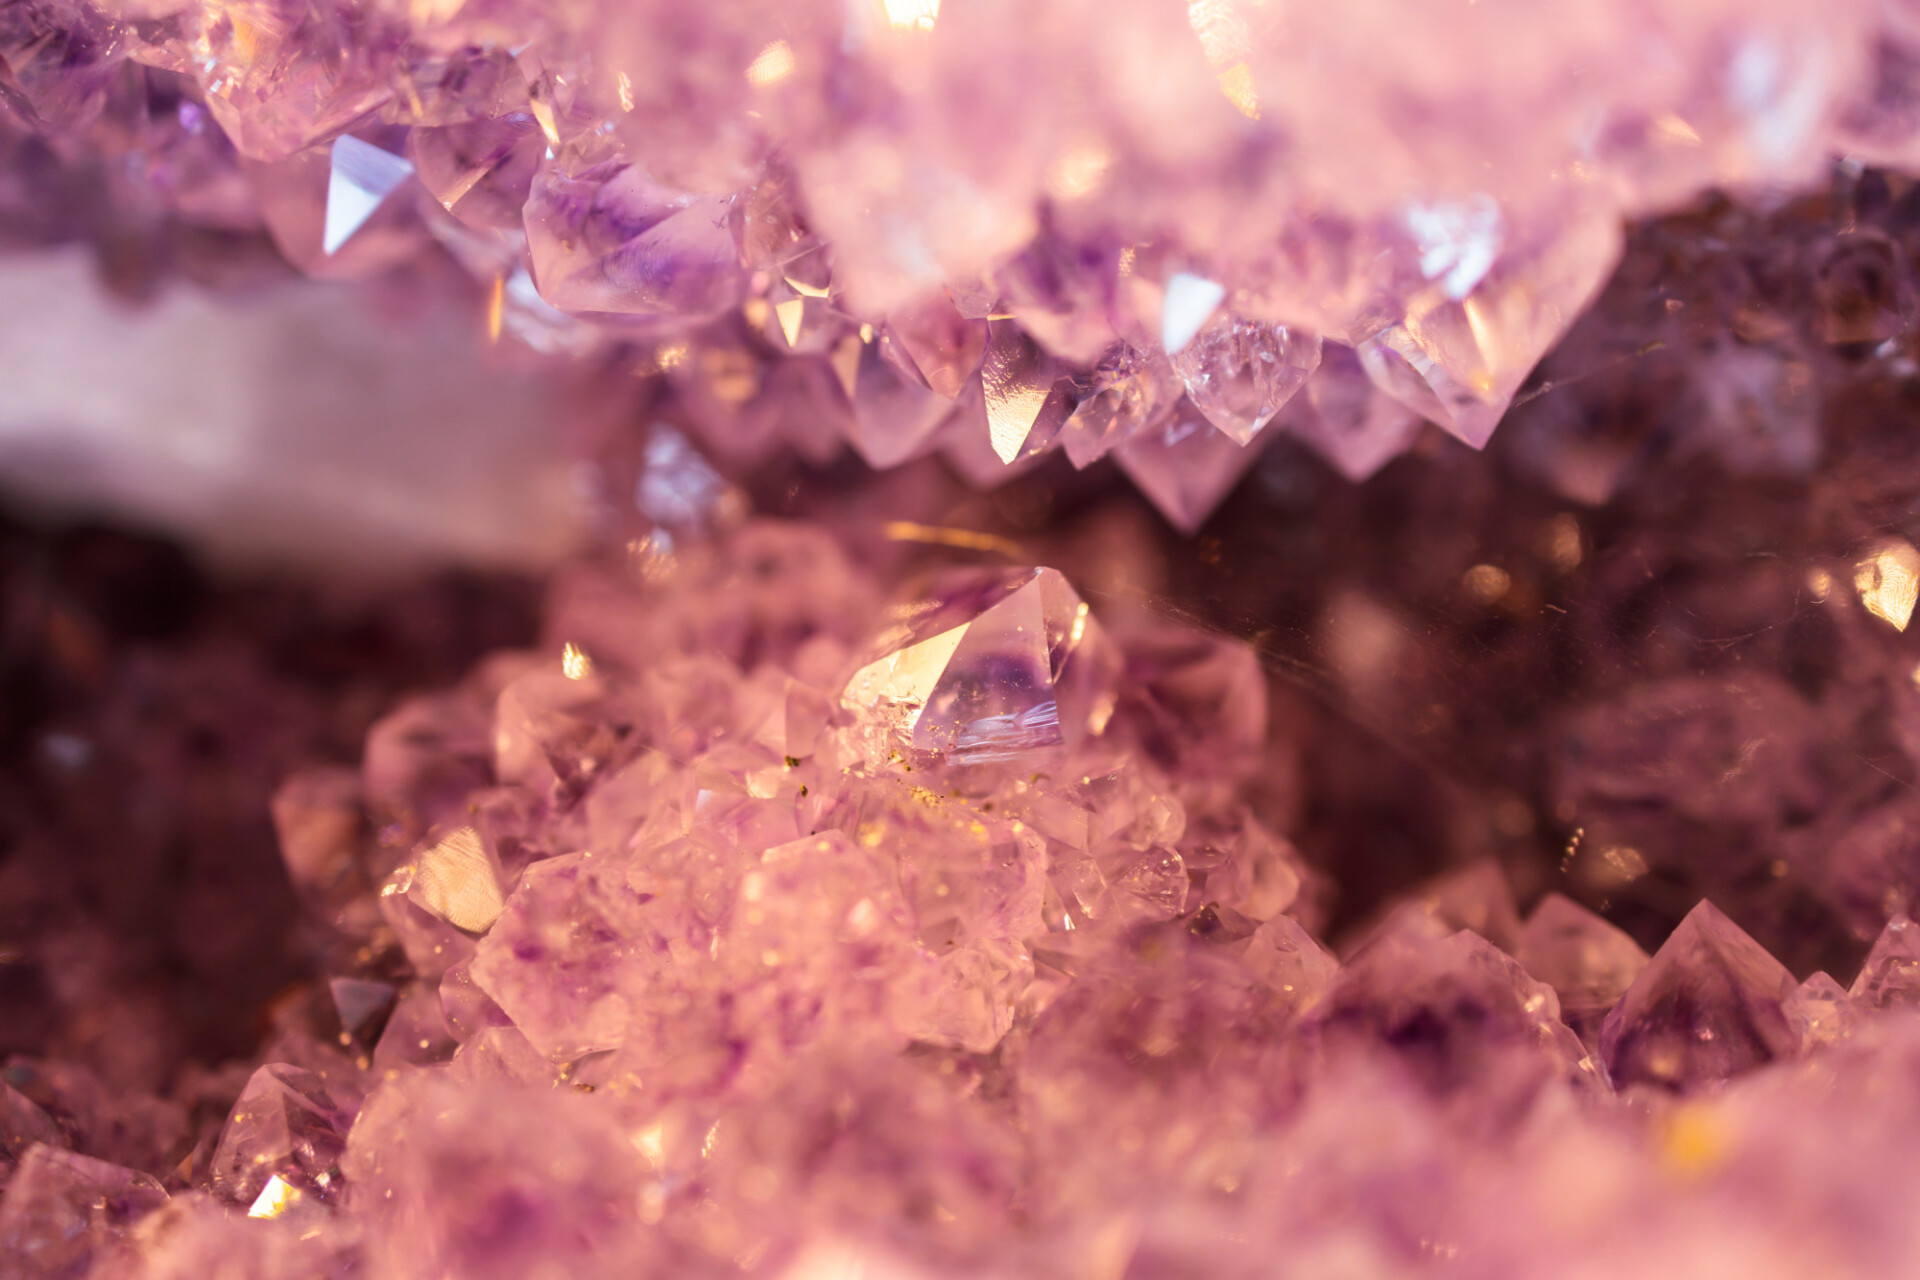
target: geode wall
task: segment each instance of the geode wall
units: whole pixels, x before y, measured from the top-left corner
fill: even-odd
[[[445,1280],[617,1277],[1906,1275],[1916,1246],[1907,1148],[1920,1128],[1920,659],[1905,636],[1920,592],[1915,275],[1920,245],[1920,20],[1902,4],[1128,1],[655,4],[646,0],[14,4],[0,25],[0,471],[11,503],[0,546],[0,1273],[28,1277]]]

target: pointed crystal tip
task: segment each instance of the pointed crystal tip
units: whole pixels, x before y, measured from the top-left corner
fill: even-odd
[[[336,253],[365,224],[392,193],[415,171],[410,161],[350,136],[341,136],[332,145],[322,249],[328,257]]]
[[[1007,759],[1063,746],[1103,732],[1115,706],[1118,657],[1086,604],[1058,572],[1047,567],[965,571],[943,578],[927,597],[902,607],[849,680],[841,697],[848,710],[867,717],[911,748],[968,763]]]

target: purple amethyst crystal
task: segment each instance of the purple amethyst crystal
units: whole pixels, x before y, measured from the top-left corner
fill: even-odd
[[[960,574],[941,580],[928,598],[902,606],[846,684],[841,701],[911,748],[966,762],[1006,760],[1100,736],[1114,713],[1118,661],[1089,608],[1056,571],[1042,568]]]
[[[1796,986],[1788,972],[1763,948],[1708,902],[1696,906],[1648,963],[1608,1015],[1599,1035],[1600,1052],[1617,1087],[1646,1083],[1679,1091],[1713,1084],[1775,1059],[1792,1056],[1800,1042],[1791,1022]]]

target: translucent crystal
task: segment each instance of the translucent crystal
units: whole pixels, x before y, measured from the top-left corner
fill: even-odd
[[[32,1101],[4,1082],[0,1080],[0,1156],[10,1163],[16,1163],[36,1144],[63,1146],[63,1137],[51,1117]]]
[[[647,895],[629,888],[624,868],[604,857],[573,853],[541,862],[528,870],[496,925],[481,942],[471,968],[475,982],[542,1053],[558,1061],[618,1046],[633,1010],[631,1002],[656,964],[644,924]]]
[[[970,572],[941,579],[930,596],[900,608],[892,625],[876,639],[841,695],[843,704],[884,728],[904,745],[968,763],[1007,759],[1075,743],[1104,732],[1114,710],[1117,658],[1090,609],[1056,571],[1044,568]]]
[[[979,366],[985,350],[988,326],[984,320],[964,318],[944,294],[936,294],[890,312],[881,333],[881,352],[903,372],[948,401],[957,398]]]
[[[1588,1044],[1596,1044],[1602,1021],[1648,963],[1648,956],[1629,936],[1565,896],[1549,893],[1534,907],[1519,935],[1515,957],[1529,974],[1555,988],[1565,1020]]]
[[[1399,1065],[1411,1080],[1436,1097],[1470,1098],[1499,1078],[1502,1105],[1473,1105],[1473,1123],[1498,1128],[1522,1114],[1548,1081],[1594,1087],[1599,1074],[1574,1034],[1559,1020],[1559,1005],[1551,989],[1529,977],[1516,963],[1479,936],[1465,930],[1442,937],[1410,929],[1391,928],[1355,957],[1308,1019],[1309,1032],[1337,1065],[1351,1066],[1380,1054]]]
[[[1323,345],[1321,362],[1307,382],[1303,392],[1292,396],[1278,418],[1288,435],[1305,443],[1351,481],[1363,481],[1413,445],[1421,428],[1422,416],[1375,387],[1359,357],[1347,346],[1329,341]]]
[[[368,275],[418,254],[426,241],[408,195],[418,196],[411,163],[402,156],[359,137],[345,134],[326,145],[314,147],[277,161],[247,161],[245,166],[263,217],[283,255],[310,275],[333,278]],[[370,135],[395,146],[390,131]]]
[[[1617,1085],[1652,1084],[1679,1091],[1713,1084],[1749,1068],[1796,1052],[1801,1040],[1789,1017],[1798,986],[1784,967],[1715,907],[1703,901],[1681,922],[1607,1016],[1600,1035],[1600,1050]]]
[[[1477,449],[1484,446],[1529,372],[1592,297],[1617,259],[1620,243],[1619,228],[1604,215],[1583,214],[1533,255],[1514,254],[1464,293],[1448,280],[1446,287],[1423,294],[1408,309],[1405,320],[1359,344],[1358,351],[1367,373],[1381,390]]]
[[[167,1202],[167,1194],[156,1179],[137,1171],[42,1144],[28,1147],[0,1199],[0,1263],[21,1280],[58,1280],[86,1274],[90,1260],[105,1253],[141,1219]]]
[[[498,917],[504,904],[500,868],[472,828],[458,828],[418,853],[411,862],[405,892],[421,909],[463,931],[475,934],[484,933]]]
[[[610,161],[570,169],[551,162],[535,177],[526,209],[526,225],[533,275],[545,300],[565,313],[688,321],[710,317],[739,302],[746,286],[728,225],[727,201],[664,187],[630,164]]]
[[[916,379],[901,372],[901,361],[885,359],[888,338],[873,340],[855,332],[842,338],[828,358],[851,410],[848,440],[870,465],[890,468],[925,450],[954,409],[949,399]]]
[[[367,222],[374,212],[413,174],[413,165],[402,157],[391,154],[347,134],[333,141],[322,244],[323,253],[332,255]]]
[[[394,1007],[398,993],[387,983],[337,977],[329,982],[329,990],[344,1035],[369,1047],[377,1041]]]
[[[1255,930],[1242,957],[1249,970],[1280,993],[1294,1009],[1304,1013],[1323,998],[1332,985],[1339,968],[1338,962],[1291,917],[1279,915]]]
[[[514,112],[491,119],[415,129],[410,136],[410,152],[422,184],[447,211],[469,226],[519,231],[523,209],[545,145],[531,113]]]
[[[456,693],[411,698],[377,723],[369,733],[361,770],[367,799],[378,810],[408,822],[421,832],[437,821],[463,822],[467,793],[490,782],[492,754],[486,714],[469,699]]]
[[[252,1075],[230,1115],[208,1167],[209,1184],[218,1196],[241,1206],[252,1206],[273,1179],[304,1194],[328,1199],[340,1190],[338,1163],[359,1099],[343,1095],[311,1071],[284,1063],[264,1065]]]
[[[1793,1019],[1800,1034],[1802,1050],[1830,1047],[1851,1036],[1859,1016],[1857,1007],[1848,994],[1831,976],[1821,972],[1813,975],[1800,985],[1792,1009]]]
[[[981,409],[984,415],[985,434],[995,455],[1006,464],[1037,454],[1050,445],[1072,411],[1061,367],[1016,326],[1003,321],[991,323],[980,369]]]
[[[1182,533],[1194,534],[1258,458],[1257,448],[1244,447],[1213,426],[1191,401],[1183,397],[1166,420],[1134,435],[1114,453],[1121,467],[1168,521]]]
[[[1280,325],[1219,315],[1202,326],[1195,335],[1172,355],[1173,366],[1185,385],[1189,399],[1216,428],[1244,447],[1306,382],[1321,361],[1320,338]]]
[[[1920,930],[1904,913],[1891,918],[1876,940],[1850,990],[1854,1002],[1869,1008],[1899,1007],[1920,1002]]]
[[[1171,365],[1156,351],[1118,343],[1088,374],[1078,380],[1076,404],[1060,436],[1062,447],[1076,467],[1086,467],[1168,412],[1180,392]]]
[[[211,111],[243,156],[266,161],[281,160],[321,142],[373,112],[392,96],[383,74],[384,52],[359,14],[260,0],[254,3],[224,7],[204,14],[191,54]]]
[[[1226,297],[1226,288],[1218,282],[1188,273],[1178,272],[1169,277],[1165,287],[1160,334],[1162,348],[1169,356],[1178,356],[1203,330]]]

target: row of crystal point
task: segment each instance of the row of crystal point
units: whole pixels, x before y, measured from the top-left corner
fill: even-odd
[[[571,569],[555,581],[546,650],[496,654],[456,689],[409,699],[372,730],[362,768],[296,775],[273,804],[284,856],[330,979],[283,1003],[257,1070],[160,1098],[108,1091],[82,1067],[14,1058],[0,1077],[0,1262],[18,1277],[474,1280],[650,1275],[792,1277],[1311,1275],[1899,1275],[1916,1247],[1909,1148],[1920,1117],[1920,932],[1902,916],[1889,923],[1849,991],[1822,973],[1800,983],[1725,916],[1702,902],[1652,957],[1595,914],[1550,893],[1524,917],[1492,864],[1453,873],[1389,911],[1338,960],[1318,943],[1314,879],[1242,796],[1267,764],[1264,673],[1244,644],[1139,616],[1102,621],[1052,569],[967,568],[928,580],[892,608],[821,530],[758,521],[674,553],[636,544],[629,564]]]
[[[1533,368],[1609,276],[1625,218],[1669,208],[1709,187],[1790,189],[1818,179],[1834,153],[1898,167],[1920,156],[1920,19],[1871,0],[1535,5],[1526,0],[1465,0],[1447,4],[1058,0],[1037,13],[1019,0],[822,0],[706,6],[590,0],[21,0],[0,13],[0,115],[11,143],[29,135],[64,160],[103,159],[115,198],[133,210],[226,230],[266,229],[293,264],[322,277],[375,273],[441,245],[488,290],[489,324],[548,350],[614,349],[670,379],[721,449],[748,454],[780,443],[818,454],[849,444],[876,466],[941,449],[976,480],[1059,446],[1081,467],[1110,451],[1174,523],[1192,529],[1251,461],[1253,439],[1284,429],[1359,478],[1409,446],[1425,419],[1479,448]]]

